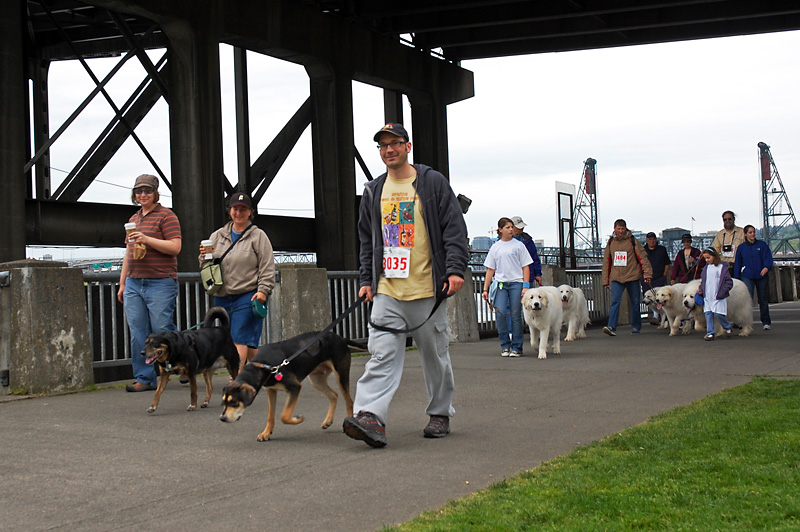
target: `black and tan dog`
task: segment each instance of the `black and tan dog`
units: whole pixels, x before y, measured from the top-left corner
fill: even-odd
[[[197,388],[196,375],[202,372],[206,386],[206,396],[200,408],[207,407],[213,390],[212,381],[213,367],[217,360],[222,358],[232,378],[237,376],[239,368],[239,356],[230,333],[230,318],[223,307],[211,307],[203,320],[203,327],[193,330],[174,332],[164,332],[148,335],[142,354],[146,359],[146,364],[158,364],[160,373],[157,387],[152,404],[148,409],[149,413],[156,412],[161,395],[168,384],[170,374],[177,373],[188,377],[190,384],[191,403],[186,410],[193,411],[197,409]],[[211,326],[218,318],[221,326]]]
[[[235,422],[241,417],[246,407],[250,405],[262,387],[267,389],[268,399],[268,418],[266,428],[257,437],[257,441],[266,441],[270,439],[275,423],[277,390],[283,390],[289,394],[281,416],[283,424],[300,424],[305,418],[293,414],[301,389],[301,382],[308,376],[313,386],[322,392],[329,400],[328,411],[321,428],[326,429],[332,424],[339,394],[328,385],[328,377],[331,372],[336,374],[339,388],[344,398],[348,417],[353,415],[353,400],[350,393],[349,379],[351,360],[349,345],[363,349],[363,347],[334,333],[328,333],[316,341],[286,365],[279,368],[278,373],[271,371],[314,338],[319,332],[309,332],[281,342],[263,345],[251,362],[245,366],[233,382],[229,383],[223,391],[223,411],[219,419],[224,422]]]

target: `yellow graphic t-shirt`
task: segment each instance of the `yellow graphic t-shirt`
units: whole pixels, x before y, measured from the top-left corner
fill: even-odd
[[[381,195],[382,233],[384,249],[384,269],[378,284],[378,293],[388,295],[398,300],[407,301],[433,297],[432,264],[427,232],[425,228],[421,203],[412,184],[416,176],[401,180],[397,180],[387,176]],[[407,276],[402,272],[403,266],[407,266]],[[408,260],[407,265],[402,260]]]

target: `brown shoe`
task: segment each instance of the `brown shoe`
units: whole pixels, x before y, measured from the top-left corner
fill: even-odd
[[[156,390],[156,386],[147,385],[137,381],[133,383],[126,386],[126,392],[140,392],[152,390]]]
[[[423,432],[424,437],[429,438],[440,438],[445,436],[450,432],[449,417],[445,416],[431,415],[430,420]]]

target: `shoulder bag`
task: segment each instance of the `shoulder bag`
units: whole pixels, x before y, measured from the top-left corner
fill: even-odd
[[[224,284],[220,265],[222,261],[238,242],[242,240],[245,234],[254,224],[250,224],[242,233],[240,237],[229,247],[221,257],[213,259],[202,266],[200,270],[201,279],[203,287],[209,295],[214,295],[222,288]]]

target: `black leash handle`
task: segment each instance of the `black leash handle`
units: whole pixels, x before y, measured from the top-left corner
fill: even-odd
[[[449,281],[445,280],[444,288],[436,294],[436,301],[427,318],[421,323],[415,327],[404,329],[396,329],[391,327],[375,324],[371,318],[371,308],[368,318],[368,324],[375,329],[396,334],[408,334],[422,327],[433,315],[445,299],[446,299],[449,288]]]

